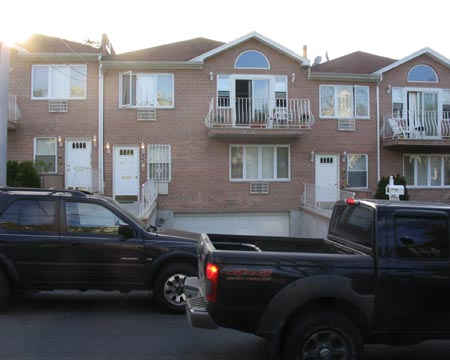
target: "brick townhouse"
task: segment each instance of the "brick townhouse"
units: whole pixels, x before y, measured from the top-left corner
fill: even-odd
[[[10,92],[15,97],[21,116],[8,130],[9,159],[32,159],[43,164],[43,184],[82,188],[103,192],[121,202],[140,201],[142,184],[150,184],[159,192],[156,222],[161,225],[192,230],[234,233],[255,232],[278,235],[298,234],[296,226],[300,213],[301,199],[319,204],[333,203],[342,188],[356,192],[359,197],[373,197],[379,177],[398,173],[407,177],[411,199],[443,200],[450,186],[449,162],[450,122],[450,61],[430,49],[423,49],[399,61],[359,51],[327,62],[308,61],[305,48],[302,56],[257,33],[252,33],[228,43],[199,38],[116,55],[105,36],[100,49],[50,37],[36,36],[13,50],[11,59]]]

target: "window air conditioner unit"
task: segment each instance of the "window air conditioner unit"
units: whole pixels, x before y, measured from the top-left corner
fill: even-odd
[[[140,121],[156,121],[156,109],[154,108],[143,108],[141,109],[137,109],[137,120]]]
[[[356,129],[356,124],[354,119],[339,119],[338,122],[338,130],[341,131],[355,131]]]
[[[68,110],[68,101],[66,100],[49,100],[48,105],[48,111],[51,112],[67,112]]]
[[[250,193],[253,194],[269,194],[269,183],[267,182],[251,182],[250,185]]]

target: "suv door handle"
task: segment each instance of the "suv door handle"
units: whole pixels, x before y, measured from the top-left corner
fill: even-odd
[[[395,274],[397,277],[405,279],[410,279],[414,278],[414,273],[411,271],[396,271]]]
[[[80,245],[80,243],[78,242],[71,242],[73,243],[69,243],[68,246],[71,247],[75,247]]]

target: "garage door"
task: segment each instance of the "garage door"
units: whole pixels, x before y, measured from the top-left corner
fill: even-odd
[[[289,213],[269,213],[267,214],[175,214],[174,219],[174,228],[196,232],[201,232],[221,234],[265,235],[276,236],[289,236]]]

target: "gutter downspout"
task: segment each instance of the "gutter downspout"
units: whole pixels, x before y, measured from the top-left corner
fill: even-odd
[[[380,181],[381,177],[380,172],[381,174],[381,163],[380,142],[380,101],[379,96],[380,94],[379,89],[379,85],[382,80],[382,75],[377,83],[376,92],[376,117],[377,129],[376,133],[377,139],[377,183]]]
[[[102,64],[100,62],[99,67],[99,107],[98,130],[99,134],[98,149],[98,156],[99,176],[98,178],[99,192],[104,195],[104,144],[104,84],[104,77]],[[101,62],[101,56],[98,61]]]

